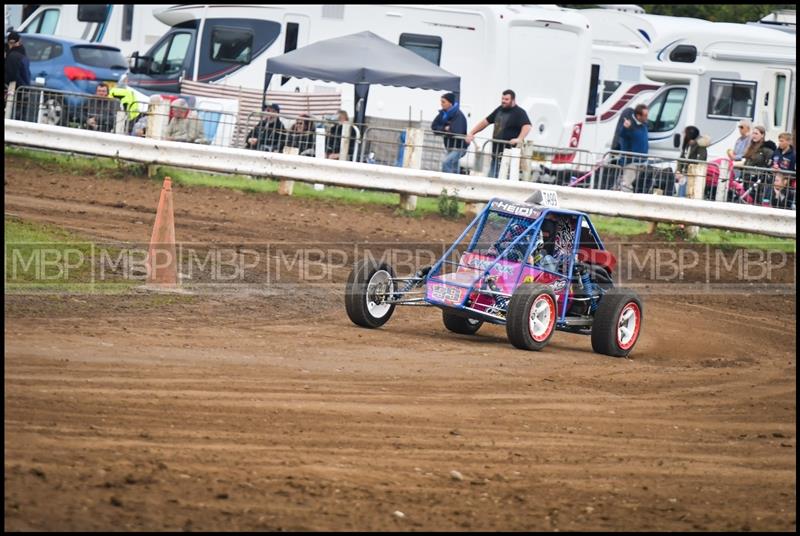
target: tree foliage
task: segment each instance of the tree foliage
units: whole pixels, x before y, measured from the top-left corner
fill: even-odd
[[[783,9],[796,9],[796,5],[759,4],[638,4],[649,14],[697,18],[717,22],[723,22],[744,23],[758,20],[776,10]],[[580,9],[584,8],[597,7],[597,5],[581,4],[583,5],[563,5],[563,7]]]

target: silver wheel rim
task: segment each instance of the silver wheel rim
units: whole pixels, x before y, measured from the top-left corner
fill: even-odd
[[[477,319],[472,318],[468,318],[467,321],[468,324],[473,327],[479,324],[481,321]]]
[[[618,324],[618,338],[619,344],[623,346],[629,344],[636,332],[636,320],[635,308],[629,305],[621,312]]]
[[[366,300],[368,311],[374,318],[381,318],[389,312],[392,305],[384,302],[386,295],[393,292],[393,283],[391,279],[391,275],[385,270],[379,270],[371,277],[367,286]]]
[[[548,300],[544,297],[538,297],[531,308],[529,320],[529,328],[530,332],[534,338],[540,338],[549,330],[551,315],[551,310]]]

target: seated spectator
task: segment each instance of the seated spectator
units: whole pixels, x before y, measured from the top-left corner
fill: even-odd
[[[739,121],[738,126],[740,136],[736,141],[732,149],[728,149],[727,153],[730,159],[735,160],[742,160],[751,140],[751,123],[749,119],[743,119]]]
[[[694,126],[687,126],[684,131],[682,148],[680,156],[680,160],[685,159],[691,161],[706,161],[707,157],[707,148],[710,143],[710,137],[706,135],[701,136],[698,128]],[[688,166],[696,162],[679,161],[676,169],[675,178],[679,184],[678,190],[678,194],[681,198],[686,196]]]
[[[289,130],[286,146],[297,148],[300,155],[307,156],[314,156],[315,152],[315,132],[313,122],[307,114],[303,114],[296,120],[294,124]]]
[[[193,143],[208,143],[203,134],[202,126],[195,113],[190,108],[186,100],[182,98],[178,98],[171,103],[171,109],[173,117],[170,120],[165,133],[165,139],[172,141],[177,141]]]
[[[248,134],[245,143],[245,148],[249,149],[273,152],[282,152],[285,141],[286,130],[279,116],[280,108],[278,104],[273,103],[268,105],[266,109],[266,115]]]
[[[796,171],[796,156],[795,151],[791,143],[792,136],[791,133],[785,132],[780,134],[778,138],[779,140],[777,149],[772,156],[772,168],[777,170],[792,171],[792,172]]]
[[[327,138],[326,149],[326,158],[333,159],[339,159],[340,155],[342,139],[345,125],[349,122],[349,114],[344,110],[339,110],[338,115],[338,124],[331,128]],[[347,155],[347,159],[352,161],[356,139],[356,129],[350,126],[349,145]]]
[[[150,116],[150,111],[139,114],[134,122],[132,123],[130,131],[130,135],[141,137],[145,137],[147,128],[148,117]]]
[[[762,201],[762,205],[777,208],[796,210],[796,191],[789,186],[787,175],[781,172],[776,172],[771,185],[765,185],[761,197]]]
[[[103,132],[113,132],[115,128],[116,118],[116,114],[120,108],[117,100],[109,97],[109,87],[104,83],[100,83],[96,88],[95,97],[86,99],[84,106],[83,115],[84,118],[83,127],[87,129]]]

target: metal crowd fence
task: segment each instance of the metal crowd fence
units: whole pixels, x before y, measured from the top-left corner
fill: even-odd
[[[126,97],[125,92],[112,91],[111,96],[104,96],[62,91],[38,87],[26,86],[17,88],[6,103],[6,117],[25,121],[111,133],[153,137],[164,139],[220,146],[231,146],[236,125],[236,118],[234,114],[206,106],[200,108],[188,106],[185,114],[170,104],[169,100],[159,97],[150,101],[137,101]]]
[[[361,128],[349,122],[343,123],[335,119],[305,115],[293,115],[264,111],[250,113],[245,122],[239,127],[236,146],[256,150],[353,161],[358,161],[361,142]]]
[[[6,117],[26,121],[163,139],[344,160],[427,170],[440,171],[591,189],[602,189],[796,209],[796,172],[741,166],[727,159],[705,161],[663,158],[619,151],[599,153],[573,148],[548,147],[525,142],[516,147],[503,140],[481,138],[464,147],[455,157],[445,148],[441,134],[425,128],[393,128],[368,124],[363,128],[328,117],[252,112],[242,125],[233,113],[211,109],[207,103],[201,108],[190,108],[185,118],[170,103],[170,99],[154,95],[149,102],[139,102],[118,96],[105,97],[27,86],[11,91],[6,106]]]

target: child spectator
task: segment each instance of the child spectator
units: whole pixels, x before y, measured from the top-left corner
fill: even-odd
[[[772,156],[772,168],[778,170],[789,171],[796,172],[796,154],[791,142],[792,137],[791,133],[785,132],[779,135],[778,140],[779,140],[777,149]]]

